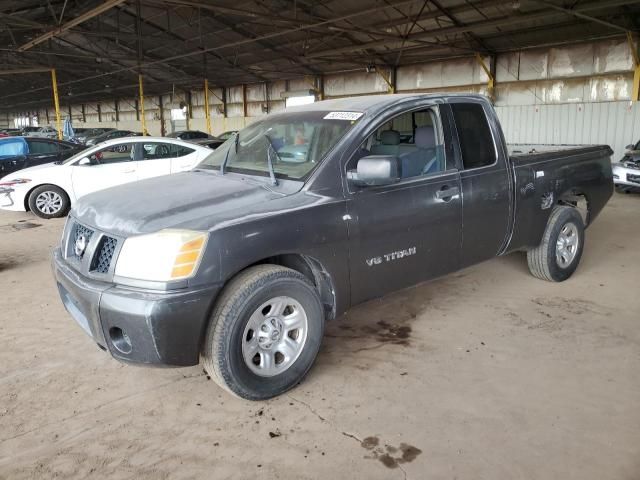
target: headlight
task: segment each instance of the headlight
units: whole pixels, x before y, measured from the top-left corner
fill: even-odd
[[[153,234],[137,236],[126,239],[118,257],[115,273],[118,276],[141,280],[158,281],[163,282],[188,278],[195,274],[206,245],[208,234],[202,232],[186,230],[166,229]]]

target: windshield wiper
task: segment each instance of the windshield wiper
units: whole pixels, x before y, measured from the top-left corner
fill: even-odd
[[[225,158],[220,167],[220,174],[224,176],[225,170],[225,169],[229,156],[229,151],[231,150],[231,146],[227,151],[225,157]],[[237,155],[238,151],[239,137],[239,135],[236,131],[234,140],[235,154]]]
[[[275,176],[271,154],[271,150],[274,151],[279,161],[282,161],[270,138],[268,134],[264,134],[264,135],[268,142],[269,146],[267,153],[267,160],[271,181],[274,186],[278,186],[278,182]]]

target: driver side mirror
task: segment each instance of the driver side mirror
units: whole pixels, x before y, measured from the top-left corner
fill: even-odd
[[[634,150],[635,146],[634,144],[630,144],[625,147],[626,150]]]
[[[396,183],[400,180],[400,170],[398,157],[391,155],[369,155],[358,160],[357,166],[355,171],[349,171],[347,175],[349,180],[356,185],[361,186],[375,186],[388,185]]]
[[[82,166],[86,165],[90,165],[92,164],[91,160],[87,157],[84,157],[78,161],[77,165]]]

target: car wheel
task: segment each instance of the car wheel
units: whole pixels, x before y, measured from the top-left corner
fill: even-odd
[[[324,328],[324,316],[322,304],[315,288],[305,276],[296,271],[276,265],[259,265],[242,272],[225,287],[212,313],[201,356],[206,371],[221,386],[239,397],[250,400],[263,400],[282,394],[302,381],[314,362],[321,344]]]
[[[527,251],[528,266],[531,273],[538,278],[549,281],[560,282],[569,278],[575,271],[580,261],[584,246],[584,225],[582,217],[576,209],[571,207],[556,207],[550,217],[540,245]]]
[[[41,218],[48,219],[66,216],[70,208],[70,200],[66,192],[62,189],[53,185],[44,185],[36,188],[29,194],[28,202],[30,210],[37,216]]]

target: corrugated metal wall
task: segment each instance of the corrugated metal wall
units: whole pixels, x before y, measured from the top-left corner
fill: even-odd
[[[632,103],[628,101],[618,101],[616,102],[582,103],[578,104],[495,106],[509,144],[510,143],[554,144],[609,144],[614,151],[614,160],[622,157],[626,145],[640,141],[640,102]]]
[[[611,145],[615,152],[614,158],[620,158],[627,144],[640,140],[640,117],[638,105],[630,103],[633,77],[633,58],[625,37],[573,45],[518,51],[497,55],[495,62],[496,79],[495,104],[508,141],[513,143],[550,144],[602,143]],[[309,77],[283,81],[233,86],[226,89],[226,118],[223,114],[223,89],[211,85],[209,99],[213,134],[233,129],[240,129],[266,114],[284,109],[282,92],[308,90],[315,80]],[[468,92],[488,94],[486,74],[475,58],[459,58],[450,60],[399,67],[396,72],[396,91],[401,92]],[[369,94],[382,94],[388,92],[388,86],[379,72],[365,72],[324,75],[324,98]],[[141,127],[136,114],[135,99],[120,99],[119,104],[119,121],[115,121],[115,102],[100,103],[101,114],[98,122],[98,104],[85,103],[86,126],[111,126],[139,131]],[[190,128],[206,130],[203,90],[193,89],[191,93],[191,108]],[[145,116],[148,131],[155,136],[161,133],[159,97],[146,97],[145,102]],[[171,131],[170,105],[187,101],[187,93],[179,89],[171,95],[163,95],[165,131]],[[71,109],[75,126],[83,126],[81,107],[73,104]],[[52,110],[38,112],[41,125],[54,122]],[[62,113],[65,117],[70,108],[64,104]],[[487,57],[483,60],[489,65],[491,59]]]

